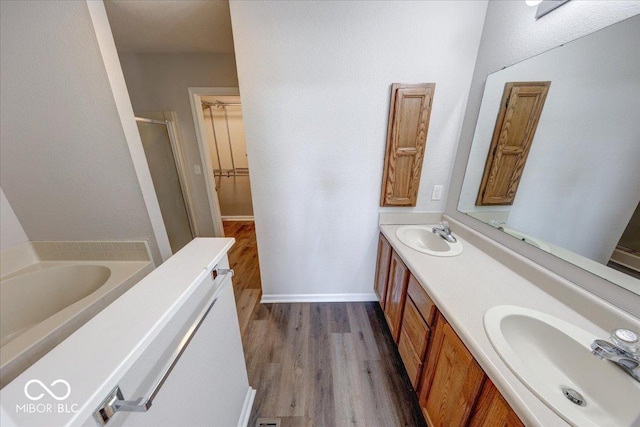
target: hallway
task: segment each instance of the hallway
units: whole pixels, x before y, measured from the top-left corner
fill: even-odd
[[[235,271],[234,288],[250,385],[257,390],[249,426],[254,427],[258,419],[281,419],[281,427],[335,426],[360,425],[369,427],[380,426],[425,426],[417,400],[389,332],[378,303],[318,303],[260,304],[261,288],[254,226],[252,222],[224,222],[226,236],[236,237],[236,243],[229,253],[230,265]]]

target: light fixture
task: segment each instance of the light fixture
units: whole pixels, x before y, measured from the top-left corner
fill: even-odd
[[[542,0],[525,0],[525,4],[526,2],[527,6],[532,6],[530,7],[536,6],[542,2]]]

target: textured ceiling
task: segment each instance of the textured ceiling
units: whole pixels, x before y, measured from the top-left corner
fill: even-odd
[[[116,45],[119,52],[170,53],[234,53],[228,0],[164,0],[160,1],[140,0],[106,0],[105,4]]]

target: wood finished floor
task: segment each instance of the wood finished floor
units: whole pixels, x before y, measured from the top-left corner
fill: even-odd
[[[371,427],[426,426],[416,398],[378,304],[374,303],[322,303],[260,304],[260,283],[253,223],[224,222],[226,235],[236,237],[236,244],[229,253],[230,265],[235,269],[234,288],[250,385],[257,390],[249,425],[254,427],[258,418],[281,418],[281,427],[318,427],[363,426]]]

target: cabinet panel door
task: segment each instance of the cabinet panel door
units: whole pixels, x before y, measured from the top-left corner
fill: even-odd
[[[381,195],[381,206],[415,206],[416,204],[428,129],[433,95],[435,88],[435,83],[411,84],[396,84],[392,84],[392,90],[384,170]]]
[[[437,309],[435,305],[415,277],[411,276],[408,286],[408,295],[413,301],[417,310],[423,318],[429,328],[433,327],[435,321]]]
[[[377,257],[376,278],[374,286],[374,289],[383,310],[385,309],[385,303],[391,256],[391,247],[386,238],[380,233],[379,239],[378,252]]]
[[[466,425],[470,417],[472,409],[476,401],[485,377],[484,373],[473,357],[444,318],[440,314],[436,323],[433,346],[430,352],[425,377],[420,395],[420,404],[430,427],[453,427]]]
[[[470,427],[480,427],[484,426],[499,427],[524,427],[524,425],[491,381],[487,378],[474,409],[471,420],[469,424]]]
[[[525,165],[551,82],[510,82],[506,83],[497,120],[478,195],[476,205],[512,205]]]
[[[402,326],[403,333],[406,335],[414,349],[416,354],[422,362],[426,352],[429,333],[429,329],[426,323],[420,314],[411,298],[410,297],[405,300],[405,307],[403,315]],[[413,279],[413,275],[410,281]]]
[[[398,345],[398,350],[406,370],[415,391],[417,388],[418,382],[420,378],[420,375],[423,364],[406,333],[404,328],[402,328]]]
[[[391,258],[385,307],[384,313],[393,338],[396,343],[398,342],[400,333],[400,325],[402,317],[406,295],[406,291],[410,273],[407,268],[397,254],[393,252]]]

